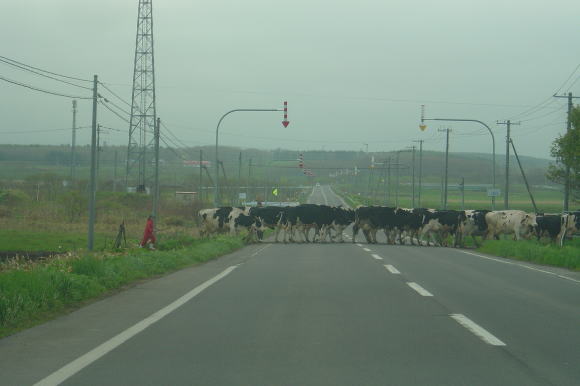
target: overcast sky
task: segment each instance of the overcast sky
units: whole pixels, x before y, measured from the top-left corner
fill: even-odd
[[[215,127],[220,115],[233,108],[280,108],[284,100],[288,100],[290,127],[282,128],[282,113],[239,113],[230,115],[221,125],[220,144],[262,148],[361,150],[367,143],[370,151],[396,150],[411,145],[414,139],[425,139],[425,149],[443,150],[443,135],[438,129],[452,127],[451,151],[490,152],[491,142],[486,130],[480,125],[431,122],[425,132],[419,131],[420,105],[425,103],[427,118],[471,118],[487,122],[496,134],[498,155],[505,152],[505,126],[495,125],[497,120],[513,119],[522,125],[513,127],[513,139],[521,154],[548,158],[551,141],[565,130],[566,99],[550,98],[555,92],[580,94],[580,23],[580,0],[441,0],[437,1],[385,0],[332,1],[312,0],[277,1],[273,0],[155,0],[154,5],[155,62],[158,115],[182,142],[189,145],[207,145],[215,142]],[[118,94],[130,101],[138,0],[3,0],[0,5],[0,55],[55,72],[87,79],[96,74]],[[43,94],[0,81],[0,144],[70,144],[72,117],[70,99]],[[0,76],[47,89],[77,95],[90,95],[90,91],[42,78],[0,63]],[[128,143],[128,125],[101,107],[99,123],[122,131],[105,135],[106,142],[120,145]],[[90,125],[90,101],[79,101],[78,126]],[[78,143],[90,143],[90,129],[78,131]]]

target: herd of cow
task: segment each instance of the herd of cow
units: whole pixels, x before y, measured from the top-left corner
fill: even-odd
[[[269,229],[275,230],[275,241],[279,242],[279,235],[283,231],[283,242],[310,242],[310,231],[314,230],[312,241],[335,241],[344,242],[343,235],[345,228],[352,224],[353,228],[352,242],[356,242],[357,235],[360,229],[368,243],[377,243],[377,232],[383,231],[389,244],[447,245],[446,240],[452,235],[453,245],[463,247],[465,238],[471,236],[477,246],[476,235],[488,239],[497,239],[502,235],[512,235],[515,240],[548,237],[555,241],[580,231],[580,211],[563,214],[535,214],[517,210],[492,211],[484,210],[442,210],[418,208],[411,209],[377,206],[362,206],[355,209],[313,204],[303,204],[298,206],[234,207],[224,207],[209,209],[204,209],[199,212],[202,237],[225,232],[236,235],[242,228],[248,230],[248,238],[262,240],[264,230]]]

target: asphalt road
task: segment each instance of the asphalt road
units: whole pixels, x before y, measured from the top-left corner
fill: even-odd
[[[576,385],[580,384],[580,274],[526,264],[466,251],[445,248],[354,244],[265,244],[251,246],[212,262],[139,285],[43,325],[0,340],[0,385],[50,384],[89,385]],[[334,205],[342,201],[327,187],[316,187],[309,201]]]

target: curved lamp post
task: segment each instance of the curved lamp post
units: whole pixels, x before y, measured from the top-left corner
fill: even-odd
[[[469,122],[475,122],[480,124],[487,128],[491,136],[492,140],[492,186],[495,190],[496,183],[495,160],[495,138],[493,133],[489,126],[483,122],[478,120],[470,119],[455,119],[447,118],[443,119],[437,118],[431,118],[429,119],[421,117],[421,122],[426,121],[446,121]],[[495,210],[495,196],[492,196],[492,210]]]
[[[228,115],[235,112],[262,112],[285,111],[282,109],[236,109],[229,111],[222,116],[218,122],[216,129],[216,135],[215,156],[216,172],[215,185],[214,206],[218,208],[219,200],[219,162],[218,151],[219,131],[219,127],[223,119]]]

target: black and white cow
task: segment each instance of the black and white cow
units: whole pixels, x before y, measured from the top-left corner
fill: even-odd
[[[275,242],[279,242],[278,241],[279,234],[283,227],[281,222],[281,218],[286,208],[277,206],[268,206],[264,207],[252,207],[249,211],[249,215],[261,223],[258,229],[258,235],[260,240],[262,240],[263,232],[266,228],[275,229]]]
[[[331,229],[335,231],[334,237],[331,236],[332,240],[337,240],[337,238],[340,243],[344,242],[343,235],[343,230],[355,221],[355,211],[351,209],[348,209],[340,207],[333,207],[332,210],[333,217],[331,223],[327,229],[329,234]]]
[[[395,215],[390,225],[391,231],[389,235],[387,235],[388,242],[391,244],[397,243],[401,244],[405,244],[405,240],[408,236],[410,244],[414,245],[416,240],[419,245],[421,244],[419,237],[419,234],[422,228],[423,223],[423,219],[428,210],[423,208],[396,208]],[[407,237],[403,237],[405,233]]]
[[[423,226],[421,232],[421,240],[423,240],[425,235],[428,235],[435,245],[446,245],[446,239],[448,235],[455,236],[458,228],[460,216],[461,215],[460,211],[452,210],[427,210],[423,217]]]
[[[200,234],[201,237],[207,237],[216,234],[221,233],[225,233],[230,231],[228,218],[233,207],[221,207],[219,208],[202,209],[198,213],[201,221]]]
[[[489,210],[466,210],[460,212],[459,225],[455,240],[455,246],[464,247],[465,237],[471,236],[475,245],[479,248],[479,244],[475,236],[480,236],[485,237],[488,229],[485,217]]]

